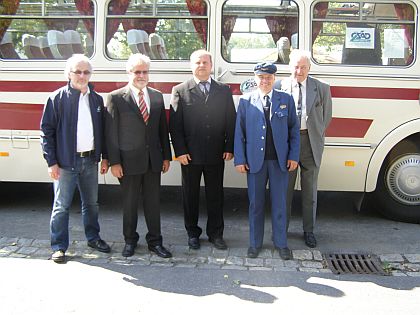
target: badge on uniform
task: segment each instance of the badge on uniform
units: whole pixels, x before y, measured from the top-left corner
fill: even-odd
[[[288,105],[280,105],[280,109],[285,109],[287,106]]]
[[[97,111],[98,113],[101,112],[101,109],[99,105],[97,108]]]

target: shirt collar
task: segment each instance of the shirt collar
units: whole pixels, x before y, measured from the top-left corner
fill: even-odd
[[[131,84],[129,84],[129,87],[133,94],[137,96],[139,95],[140,91],[140,90],[133,85]],[[142,89],[142,90],[144,94],[144,95],[148,95],[147,90],[147,86]]]
[[[201,82],[205,82],[204,81],[200,81],[197,77],[194,76],[194,81],[195,81],[197,85]],[[211,85],[211,77],[209,77],[208,80],[204,80],[207,82]]]
[[[265,94],[260,90],[258,90],[259,95],[262,101],[263,100],[264,102],[264,96],[267,95],[269,96],[271,102],[272,98],[273,91],[272,89],[269,93]]]

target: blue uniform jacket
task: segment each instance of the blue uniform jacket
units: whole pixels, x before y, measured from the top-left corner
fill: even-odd
[[[257,173],[262,167],[264,160],[267,128],[263,108],[263,104],[259,96],[258,89],[241,97],[239,102],[236,120],[234,147],[234,166],[248,164],[250,173]],[[275,148],[277,155],[280,168],[283,171],[287,171],[287,160],[299,161],[299,148],[300,144],[299,127],[293,98],[288,94],[273,89],[271,111],[271,124]]]
[[[75,158],[77,146],[77,131],[78,111],[80,91],[72,88],[69,84],[52,93],[49,97],[46,103],[41,120],[41,143],[44,157],[49,167],[58,164],[60,168],[71,168],[75,167]],[[93,91],[93,87],[89,85],[90,92],[89,97],[89,102],[94,132],[95,159],[99,162],[101,158],[107,159],[107,155],[104,138],[104,119],[105,111],[102,97]]]

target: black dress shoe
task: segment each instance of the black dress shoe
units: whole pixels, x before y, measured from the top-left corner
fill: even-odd
[[[189,237],[188,242],[189,248],[190,248],[195,250],[200,249],[200,241],[198,237]]]
[[[291,258],[291,252],[289,248],[287,247],[283,248],[280,248],[278,249],[280,257],[284,260],[290,260]]]
[[[213,244],[215,248],[219,249],[220,250],[226,250],[227,248],[227,246],[223,238],[209,238],[209,242]]]
[[[159,257],[165,258],[169,258],[173,256],[172,255],[166,248],[161,245],[157,245],[153,246],[154,245],[148,245],[148,249],[152,252],[156,253]]]
[[[104,241],[101,239],[99,239],[95,241],[90,241],[87,243],[89,247],[93,248],[101,252],[108,253],[112,250],[111,249],[109,245]]]
[[[247,257],[250,258],[257,258],[260,250],[261,249],[257,248],[250,247],[248,248]]]
[[[311,248],[315,248],[317,246],[317,242],[313,232],[304,232],[304,240],[306,245]]]
[[[135,248],[137,247],[137,244],[128,244],[126,243],[124,247],[122,252],[122,256],[126,257],[130,257],[134,255]]]

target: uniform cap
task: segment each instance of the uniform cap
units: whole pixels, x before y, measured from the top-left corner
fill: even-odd
[[[257,74],[275,74],[277,70],[277,68],[273,63],[269,62],[261,62],[263,63],[258,63],[254,68],[254,73]]]

